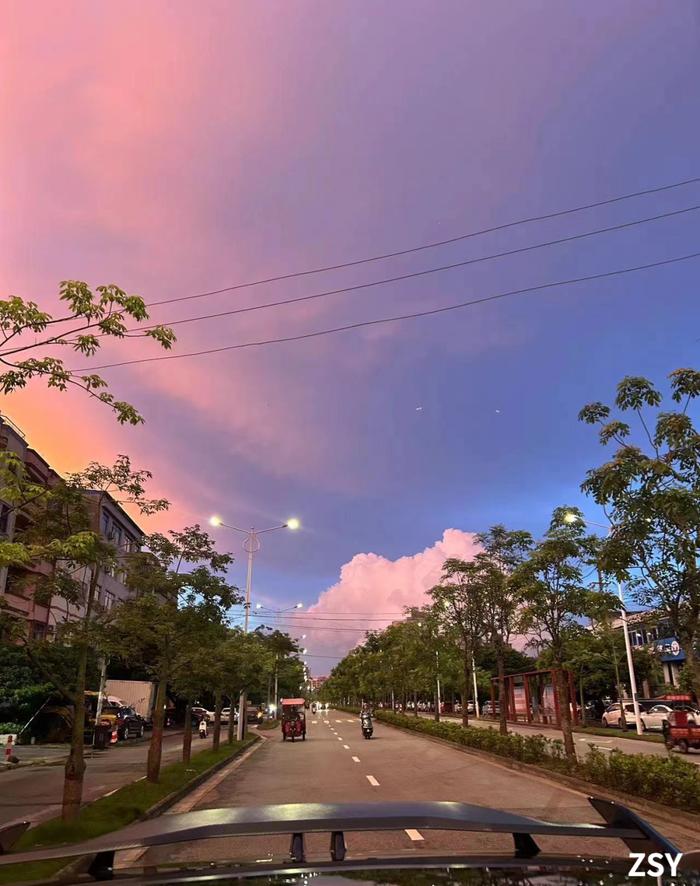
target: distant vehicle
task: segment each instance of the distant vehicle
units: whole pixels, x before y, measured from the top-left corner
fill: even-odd
[[[230,720],[231,714],[231,707],[222,708],[221,713],[220,721],[222,725],[228,725]]]
[[[494,717],[498,715],[500,710],[499,706],[499,702],[486,701],[482,707],[482,715],[486,717]]]
[[[203,717],[212,723],[215,715],[213,711],[210,711],[205,708],[201,706],[193,706],[191,709],[193,715],[200,719]]]
[[[116,704],[131,708],[145,720],[151,719],[157,686],[156,682],[148,681],[107,679],[105,683],[105,693],[109,701]]]
[[[624,725],[622,716],[620,703],[612,703],[604,712],[601,719],[602,725],[607,728],[612,727],[622,728]],[[625,720],[628,722],[634,722],[635,711],[633,703],[625,703],[624,707],[625,715]]]
[[[132,707],[122,706],[103,705],[101,715],[101,719],[105,720],[108,719],[114,722],[117,740],[124,741],[130,738],[139,737],[143,737],[145,729],[143,720]]]
[[[640,717],[642,724],[644,730],[652,730],[663,731],[665,723],[669,722],[669,715],[674,711],[682,711],[687,713],[687,722],[692,725],[700,724],[700,712],[691,705],[679,705],[671,707],[667,704],[656,704],[648,710],[641,713]]]

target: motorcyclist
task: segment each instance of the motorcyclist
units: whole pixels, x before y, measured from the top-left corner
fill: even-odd
[[[372,719],[372,714],[370,706],[367,703],[363,703],[361,711],[361,729],[366,738],[367,731],[371,735],[373,730]]]
[[[203,739],[206,739],[208,735],[208,723],[206,715],[203,715],[200,719],[198,727],[199,737]]]

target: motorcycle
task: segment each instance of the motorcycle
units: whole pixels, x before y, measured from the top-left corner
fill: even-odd
[[[368,714],[363,714],[361,718],[361,724],[362,734],[365,739],[371,739],[373,732],[373,726],[371,716]]]
[[[208,726],[207,722],[206,717],[202,717],[201,721],[200,719],[198,730],[200,739],[206,739],[208,735]]]

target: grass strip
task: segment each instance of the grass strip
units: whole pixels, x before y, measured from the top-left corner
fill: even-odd
[[[194,754],[188,764],[178,762],[162,767],[159,782],[154,784],[144,779],[127,784],[109,796],[101,798],[83,807],[77,819],[72,822],[64,822],[59,818],[48,820],[27,831],[13,847],[13,851],[29,851],[82,842],[122,828],[143,817],[149,809],[169,795],[182,788],[217,764],[235,755],[254,741],[254,736],[250,736],[241,742],[235,741],[232,745],[224,744],[216,751],[209,749]],[[67,858],[0,868],[0,885],[33,880],[48,879],[67,864]]]
[[[626,731],[616,728],[609,728],[589,726],[578,726],[573,731],[577,733],[609,737],[621,738],[638,741],[645,741],[655,743],[664,743],[663,735],[657,733],[653,733],[645,732],[640,735],[633,729]]]

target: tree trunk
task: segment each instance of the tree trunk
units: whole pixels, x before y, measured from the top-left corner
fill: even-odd
[[[570,706],[571,702],[569,690],[568,681],[564,676],[560,666],[556,666],[556,672],[557,688],[559,701],[561,728],[563,737],[566,756],[572,760],[576,760],[575,747],[573,736],[571,717],[571,710]]]
[[[191,757],[192,733],[192,710],[191,703],[188,699],[186,706],[185,713],[185,719],[182,750],[182,761],[189,764]]]
[[[232,691],[229,695],[231,699],[227,733],[227,741],[228,745],[233,745],[235,734],[234,713],[234,703],[235,695]]]
[[[695,635],[686,635],[685,632],[677,631],[677,638],[680,645],[686,654],[686,661],[683,668],[689,672],[691,679],[691,690],[694,694],[696,699],[700,699],[700,659],[693,652],[697,645],[697,641]]]
[[[71,746],[64,770],[64,782],[62,804],[62,821],[72,821],[78,816],[82,799],[85,768],[84,751],[85,707],[85,698],[88,646],[85,635],[81,643],[76,676],[76,683],[73,707],[74,713],[71,741]],[[98,565],[93,563],[83,623],[83,631],[87,630],[91,618],[99,576]]]
[[[622,728],[625,732],[628,728],[625,707],[623,701],[623,696],[619,670],[618,658],[614,640],[611,635],[611,645],[613,657],[614,668],[616,683],[616,689],[620,706],[620,718],[622,722]]]
[[[73,707],[74,715],[69,755],[64,768],[65,775],[64,780],[62,804],[62,821],[72,821],[79,815],[81,805],[85,770],[84,749],[85,709],[85,689],[88,651],[87,646],[83,645],[79,658],[74,703]]]
[[[586,714],[584,697],[583,682],[583,676],[581,675],[579,679],[579,693],[580,697],[581,717],[581,723],[584,728],[587,724],[586,719]]]
[[[213,734],[212,744],[212,748],[215,752],[220,748],[221,719],[222,695],[220,691],[215,692],[215,714]],[[244,711],[239,712],[239,716],[246,716],[246,712]]]
[[[469,725],[468,706],[468,699],[470,690],[471,668],[471,653],[467,651],[465,646],[463,658],[463,673],[462,702],[462,724],[465,728]]]
[[[508,734],[507,719],[506,688],[505,681],[505,664],[503,647],[499,644],[496,651],[498,684],[499,714],[499,732],[504,735]],[[513,719],[516,719],[514,712]]]
[[[165,679],[159,679],[152,717],[153,723],[152,731],[147,760],[147,780],[153,783],[158,783],[161,763],[167,685]]]
[[[440,711],[439,698],[439,694],[436,687],[434,691],[434,720],[438,723],[440,720]]]
[[[418,696],[417,691],[414,691],[413,695],[414,709],[414,717],[418,718]]]

